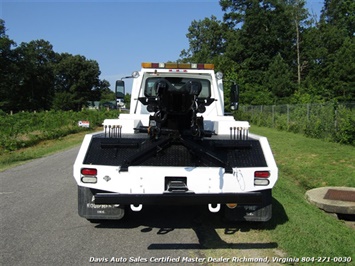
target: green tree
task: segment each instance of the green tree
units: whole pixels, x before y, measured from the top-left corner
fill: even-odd
[[[56,93],[55,91],[55,96],[52,103],[52,108],[55,110],[64,110],[62,111],[76,110],[77,106],[76,107],[75,102],[77,102],[75,98],[75,94],[72,93],[68,91],[57,91]]]
[[[189,46],[188,50],[182,50],[180,56],[184,62],[200,62],[198,63],[212,62],[215,57],[223,53],[224,49],[224,43],[223,41],[224,31],[223,27],[221,23],[215,16],[211,16],[211,19],[207,18],[198,21],[194,20],[189,27],[186,36],[189,41]]]
[[[126,93],[124,98],[124,102],[127,109],[131,108],[130,107],[131,95],[132,94]]]
[[[347,37],[344,41],[342,45],[336,53],[330,56],[330,61],[332,61],[331,68],[329,72],[328,82],[331,87],[328,89],[332,91],[332,98],[338,99],[342,101],[351,101],[355,100],[355,38]]]
[[[213,63],[228,76],[233,76],[234,80],[240,85],[240,93],[241,103],[260,104],[291,101],[294,103],[311,101],[322,102],[336,99],[340,101],[354,101],[354,66],[355,10],[355,2],[351,0],[325,0],[320,19],[317,23],[311,18],[308,11],[305,7],[305,0],[220,0],[220,5],[224,14],[222,23],[213,17],[198,21],[193,21],[188,31],[189,49],[182,51],[181,57],[186,61],[200,60]]]
[[[321,17],[321,21],[324,23],[335,26],[339,29],[344,30],[348,38],[349,37],[354,37],[355,33],[355,2],[352,0],[324,0],[324,6],[322,10]]]
[[[292,61],[294,57],[292,53],[293,40],[292,35],[292,22],[287,13],[284,5],[277,1],[236,0],[230,3],[229,9],[237,14],[234,16],[228,15],[225,23],[229,23],[234,17],[239,18],[232,24],[239,24],[241,20],[243,23],[239,30],[237,42],[239,49],[231,48],[236,52],[234,54],[228,50],[230,56],[234,61],[242,63],[244,67],[251,72],[249,76],[253,82],[257,82],[261,85],[263,72],[268,69],[269,64],[276,55],[280,53],[283,58],[288,62]],[[225,3],[224,8],[228,8]]]
[[[17,98],[12,101],[17,110],[46,110],[50,109],[52,98],[54,94],[53,73],[53,65],[56,59],[56,55],[51,44],[44,40],[37,40],[27,43],[21,43],[14,51],[17,56],[17,60],[18,72],[17,70],[18,85],[12,89],[12,93]]]
[[[99,100],[102,92],[106,90],[110,86],[108,81],[99,79],[100,72],[98,63],[93,60],[87,60],[84,56],[78,55],[74,56],[67,53],[59,54],[54,52],[52,46],[48,41],[42,40],[35,40],[28,43],[21,43],[18,47],[6,34],[5,22],[0,18],[0,108],[7,112],[11,110],[15,112],[23,110],[47,110],[51,108],[67,110],[78,110],[89,101]]]
[[[90,99],[90,101],[96,101],[100,100],[100,102],[111,101],[115,101],[115,99],[114,92],[110,90],[110,85],[109,81],[105,80],[99,80],[98,83],[93,89]]]
[[[297,84],[299,88],[301,85],[303,65],[302,47],[301,46],[303,34],[305,27],[311,26],[311,20],[308,20],[309,14],[305,7],[305,0],[288,0],[286,6],[289,13],[292,19],[294,27],[294,33],[296,57],[297,77]]]
[[[2,110],[7,112],[12,110],[12,103],[11,99],[13,96],[11,92],[13,89],[14,85],[19,83],[17,76],[15,73],[16,68],[16,64],[15,55],[12,49],[12,47],[16,45],[14,41],[10,39],[6,34],[5,20],[0,19],[0,107]]]
[[[269,71],[277,72],[277,70],[270,70],[270,65],[274,63],[275,57],[279,55],[283,59],[282,66],[290,71],[295,64],[297,56],[297,51],[294,47],[297,42],[297,31],[295,31],[295,16],[292,18],[292,12],[300,11],[295,8],[291,9],[291,3],[286,1],[266,0],[261,1],[257,0],[237,0],[233,1],[225,0],[220,0],[221,9],[226,12],[224,15],[224,23],[228,26],[230,30],[226,36],[226,50],[225,54],[233,61],[237,63],[238,81],[241,88],[241,98],[245,99],[243,103],[264,104],[273,102],[273,94],[280,95],[280,90],[275,94],[275,90],[280,86],[270,86]],[[288,82],[293,82],[293,76],[288,74]],[[299,28],[301,17],[297,21],[297,30]]]
[[[115,93],[111,90],[110,91],[109,87],[107,87],[101,90],[101,92],[100,102],[101,102],[116,101]]]
[[[190,46],[188,50],[183,50],[182,57],[216,63],[217,69],[229,73],[234,71],[238,73],[236,82],[240,85],[242,98],[248,103],[254,102],[263,103],[270,102],[273,93],[265,82],[270,66],[273,62],[275,57],[280,55],[289,70],[295,67],[298,50],[294,49],[296,43],[300,43],[300,37],[301,23],[303,19],[303,8],[301,4],[297,5],[293,2],[274,0],[221,0],[220,5],[225,13],[223,23],[213,17],[198,22],[194,21],[189,28],[188,38]],[[293,81],[292,74],[289,80]],[[253,94],[256,99],[252,99]]]
[[[294,93],[295,89],[295,84],[292,80],[292,72],[288,64],[287,65],[279,53],[273,60],[269,67],[268,71],[266,72],[265,79],[265,84],[268,91],[272,92],[274,98],[275,103],[286,102],[290,96]]]
[[[100,72],[98,63],[93,60],[87,60],[84,56],[78,55],[73,55],[66,53],[59,55],[59,60],[55,67],[55,98],[61,98],[63,101],[56,99],[52,108],[66,110],[79,110],[84,106],[86,106],[88,101],[93,100],[95,94],[95,90],[99,85],[99,78]]]
[[[325,0],[319,23],[314,27],[307,29],[304,40],[304,52],[306,55],[306,77],[303,86],[303,92],[317,98],[327,101],[334,99],[341,101],[354,101],[354,94],[351,88],[353,88],[353,75],[355,68],[352,62],[354,53],[353,44],[355,36],[354,31],[355,5],[353,1]]]

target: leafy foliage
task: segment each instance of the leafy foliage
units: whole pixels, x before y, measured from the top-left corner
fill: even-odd
[[[191,25],[188,29],[187,37],[188,37],[190,42],[190,46],[188,50],[183,50],[180,56],[186,58],[186,57],[191,58],[196,62],[213,60],[212,59],[216,56],[224,52],[224,45],[223,41],[224,31],[223,26],[219,20],[213,15],[210,19],[206,18],[203,20],[198,22],[197,20],[192,21]]]
[[[264,126],[302,134],[308,137],[317,138],[345,144],[349,144],[355,146],[355,104],[349,104],[348,106],[344,104],[328,103],[326,104],[319,104],[273,105],[243,106],[235,114],[238,119],[250,121],[253,125]]]
[[[59,54],[53,51],[53,47],[48,41],[42,40],[35,40],[28,43],[21,43],[18,47],[6,34],[5,22],[0,20],[0,101],[0,108],[6,112],[32,111],[47,110],[53,109],[58,110],[79,110],[86,105],[88,101],[100,100],[101,92],[110,86],[107,81],[99,79],[100,71],[98,63],[93,60],[89,60],[80,55],[73,55],[66,53]]]
[[[355,73],[354,57],[355,53],[355,5],[353,0],[325,0],[320,19],[318,21],[310,15],[305,6],[307,0],[220,0],[220,5],[224,14],[223,23],[214,17],[192,22],[187,34],[190,48],[181,52],[181,61],[202,62],[214,63],[218,69],[224,72],[226,76],[233,76],[239,85],[241,92],[241,103],[246,104],[277,104],[289,102],[296,103],[324,102],[335,100],[340,102],[349,101],[354,101]]]
[[[86,120],[90,122],[90,127],[94,128],[102,125],[103,120],[107,118],[114,118],[118,116],[119,112],[117,111],[107,111],[85,110],[80,112],[68,111],[53,111],[41,112],[20,112],[13,115],[10,115],[0,111],[0,153],[7,152],[34,145],[43,140],[53,139],[57,139],[86,129],[78,126],[78,121],[82,120]]]
[[[60,106],[60,101],[55,101],[56,105],[54,106],[56,109],[73,110],[80,110],[82,106],[85,106],[88,101],[94,98],[93,88],[99,86],[99,79],[98,77],[100,73],[98,63],[92,60],[88,60],[83,56],[78,55],[74,56],[66,53],[61,55],[54,69],[55,77],[55,97],[68,100],[64,102]]]

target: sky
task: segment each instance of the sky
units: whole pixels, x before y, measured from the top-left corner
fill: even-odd
[[[202,20],[207,17],[216,16],[219,20],[223,21],[223,13],[217,0],[106,0],[102,1],[96,0],[0,0],[0,18],[5,21],[6,32],[7,36],[18,44],[35,40],[43,39],[51,43],[55,52],[60,53],[69,53],[75,55],[79,54],[84,56],[89,60],[95,60],[99,63],[101,74],[99,78],[109,80],[112,90],[116,80],[129,75],[136,70],[140,70],[142,62],[159,62],[174,61],[178,59],[182,50],[189,47],[187,36],[188,28],[193,20]],[[319,14],[323,4],[323,0],[308,0],[308,7],[311,13]],[[131,81],[126,82],[127,91],[130,92]]]

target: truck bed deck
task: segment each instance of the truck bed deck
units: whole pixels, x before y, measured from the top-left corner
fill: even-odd
[[[105,138],[104,134],[98,134],[93,136],[87,153],[83,163],[87,164],[113,166],[133,166],[137,165],[144,166],[160,166],[193,167],[201,166],[204,167],[210,167],[223,166],[218,162],[222,162],[231,167],[265,167],[267,166],[261,146],[259,141],[249,137],[244,140],[223,138],[219,136],[214,136],[197,141],[167,139],[167,137],[152,141],[149,137],[142,134],[131,134],[113,138]]]

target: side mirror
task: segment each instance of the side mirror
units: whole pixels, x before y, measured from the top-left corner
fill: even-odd
[[[117,80],[116,82],[115,89],[116,101],[118,101],[120,99],[124,99],[125,93],[125,85],[123,80]]]
[[[239,104],[239,89],[237,85],[235,84],[234,83],[231,87],[230,92],[230,98],[231,104],[230,108],[232,111],[237,110],[238,110]]]

